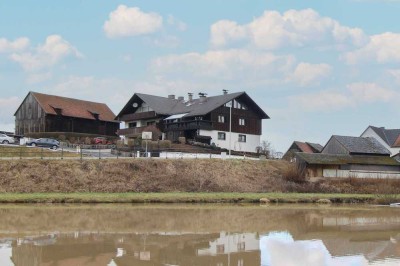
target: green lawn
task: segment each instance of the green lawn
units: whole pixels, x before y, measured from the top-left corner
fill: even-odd
[[[400,195],[390,195],[352,194],[323,194],[289,193],[0,193],[0,202],[3,203],[151,203],[243,203],[259,203],[261,198],[269,199],[271,203],[318,203],[318,200],[324,199],[328,199],[335,203],[390,203],[400,201]]]
[[[31,157],[40,158],[71,157],[77,157],[80,155],[78,154],[67,152],[65,152],[61,149],[55,150],[51,150],[47,148],[32,147],[20,146],[0,146],[0,158],[26,158]]]

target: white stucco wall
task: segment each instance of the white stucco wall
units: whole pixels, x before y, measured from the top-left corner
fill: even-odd
[[[366,131],[362,133],[361,137],[373,137],[386,148],[391,152],[391,156],[393,156],[399,153],[400,152],[400,148],[392,148],[388,145],[386,143],[374,130],[369,127],[365,130]]]
[[[231,134],[231,149],[235,151],[250,152],[256,152],[256,147],[261,145],[260,144],[261,140],[261,136],[259,135],[245,134],[233,132]],[[200,130],[199,134],[205,136],[209,136],[213,139],[211,139],[211,143],[215,143],[215,145],[222,148],[229,149],[229,137],[230,133],[228,132],[212,130]],[[223,132],[227,135],[225,140],[218,140],[218,132]],[[238,142],[239,134],[242,135],[246,135],[246,142]]]

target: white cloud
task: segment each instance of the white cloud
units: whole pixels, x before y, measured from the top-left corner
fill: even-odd
[[[161,16],[156,13],[146,13],[142,11],[137,7],[128,7],[124,5],[119,5],[116,10],[112,11],[109,15],[109,19],[104,24],[103,28],[106,34],[110,38],[114,38],[123,37],[134,36],[152,33],[157,31],[162,28],[163,20]]]
[[[394,90],[383,87],[375,83],[370,83],[359,82],[348,84],[345,91],[321,91],[319,92],[293,96],[289,98],[291,104],[308,111],[325,111],[338,110],[342,108],[347,107],[381,102],[386,103],[394,102],[400,97],[400,93]]]
[[[215,23],[211,26],[211,44],[216,47],[220,47],[224,46],[228,44],[228,42],[239,40],[246,38],[248,34],[246,27],[238,25],[236,22],[227,20],[222,20]]]
[[[291,56],[278,56],[271,53],[262,53],[241,49],[231,49],[227,50],[214,50],[203,53],[188,53],[180,55],[172,55],[160,57],[152,61],[151,69],[157,73],[168,74],[171,78],[174,74],[178,77],[193,81],[197,78],[204,81],[204,78],[213,78],[214,80],[245,83],[249,84],[257,82],[264,82],[268,80],[285,78],[286,74],[291,72],[294,64],[295,59]]]
[[[9,53],[26,49],[29,45],[29,39],[25,37],[20,37],[22,38],[18,38],[13,41],[10,41],[4,38],[0,38],[0,53]]]
[[[332,91],[320,91],[320,92],[301,95],[295,96],[289,98],[291,105],[296,106],[304,110],[311,111],[325,111],[338,110],[344,107],[348,107],[354,104],[352,100],[348,97],[340,92]]]
[[[348,85],[347,87],[351,93],[355,101],[364,102],[377,102],[379,101],[388,102],[399,98],[400,94],[396,91],[381,87],[377,84],[373,83],[366,83],[360,82],[358,83],[353,83]]]
[[[312,9],[306,9],[304,10],[290,10],[282,14],[276,11],[265,11],[262,16],[256,18],[248,24],[240,25],[233,21],[223,20],[217,22],[211,26],[211,44],[217,47],[223,46],[239,40],[245,40],[259,48],[271,50],[289,46],[299,47],[308,46],[314,46],[318,47],[333,46],[339,49],[342,49],[348,46],[360,46],[364,44],[368,38],[361,29],[343,26],[338,22],[328,17],[321,17],[317,12]]]
[[[298,83],[302,86],[306,86],[314,84],[319,84],[321,80],[327,77],[328,77],[331,72],[331,66],[327,64],[315,64],[305,63],[301,63],[299,64],[298,64],[291,78],[293,81]]]
[[[171,15],[169,15],[167,19],[168,26],[169,25],[174,26],[177,30],[182,31],[186,31],[187,29],[187,24],[182,21],[178,19]]]
[[[383,63],[400,62],[400,49],[399,51],[400,43],[400,34],[387,32],[385,33],[371,36],[369,42],[364,46],[354,51],[346,53],[344,56],[345,61],[349,64],[356,64],[370,61],[374,61],[378,63]]]
[[[75,47],[65,40],[59,35],[51,35],[46,38],[45,44],[39,46],[30,52],[13,53],[10,57],[12,60],[18,63],[27,71],[35,71],[53,66],[58,63],[65,58],[69,56],[81,57],[82,56]]]

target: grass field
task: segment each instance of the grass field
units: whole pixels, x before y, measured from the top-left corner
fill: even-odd
[[[0,158],[26,158],[28,157],[33,158],[31,157],[38,158],[49,158],[60,157],[58,158],[67,157],[78,157],[79,155],[74,153],[66,152],[61,149],[56,150],[52,150],[47,148],[32,147],[20,146],[2,146],[1,144],[0,149]]]
[[[333,203],[355,203],[386,204],[400,201],[400,195],[389,195],[353,194],[330,194],[308,193],[0,193],[0,203],[260,203],[260,199],[268,199],[270,203],[328,203],[324,200],[329,200]]]

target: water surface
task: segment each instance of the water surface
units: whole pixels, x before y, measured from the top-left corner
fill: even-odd
[[[266,206],[244,205],[109,205],[4,205],[0,206],[0,265],[46,266],[107,265],[208,265],[222,266],[263,265],[267,266],[318,265],[325,266],[360,265],[400,265],[400,208],[358,206],[276,205]]]

